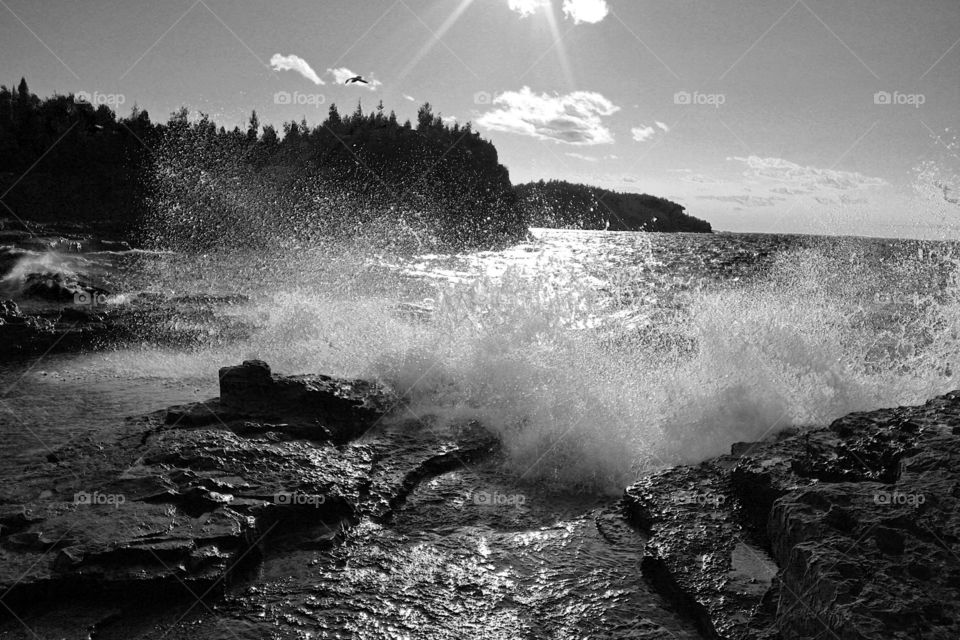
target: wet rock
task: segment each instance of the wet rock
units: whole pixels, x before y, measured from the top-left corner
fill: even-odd
[[[764,638],[775,632],[785,640],[818,637],[896,639],[960,637],[960,490],[960,439],[954,431],[960,420],[960,394],[955,392],[918,406],[852,414],[836,421],[827,429],[812,430],[774,442],[735,445],[734,453],[699,465],[668,470],[637,483],[626,490],[626,504],[633,520],[651,532],[649,557],[642,566],[656,584],[687,606],[710,638]],[[670,499],[682,490],[727,497],[709,507],[676,506]],[[737,602],[741,615],[726,605]],[[753,576],[766,573],[768,581]]]
[[[8,321],[15,318],[22,318],[22,313],[14,300],[0,300],[0,318]]]
[[[27,606],[33,601],[96,589],[108,597],[129,591],[152,592],[165,583],[172,586],[180,581],[197,589],[208,589],[231,568],[231,563],[247,551],[255,538],[256,520],[224,507],[203,519],[195,519],[166,505],[119,501],[118,496],[95,492],[73,503],[48,503],[32,507],[40,519],[21,532],[5,538],[0,546],[0,584],[7,594],[3,602],[12,608]],[[218,561],[198,562],[197,558],[214,549]]]
[[[102,322],[105,317],[104,313],[98,312],[94,306],[75,306],[71,305],[61,309],[58,321],[60,322],[76,324],[87,324],[91,323]]]
[[[775,591],[773,584],[777,567],[761,546],[752,541],[746,528],[737,516],[735,498],[728,474],[733,459],[723,459],[694,467],[678,467],[646,478],[626,489],[626,501],[629,517],[651,536],[641,563],[642,572],[656,587],[691,617],[705,636],[713,638],[774,638],[765,632],[773,623],[771,604]]]
[[[45,347],[48,349],[63,337],[56,329],[54,322],[44,317],[24,315],[14,301],[0,301],[0,355],[7,357],[26,355],[37,352]]]
[[[264,422],[219,400],[179,407],[127,422],[115,443],[70,446],[51,452],[61,461],[28,478],[30,487],[56,487],[54,492],[43,490],[36,502],[0,505],[0,593],[4,593],[4,605],[14,612],[30,611],[42,619],[49,605],[96,593],[102,607],[137,607],[145,599],[164,603],[190,592],[216,599],[282,533],[283,544],[303,549],[329,549],[361,518],[386,518],[422,480],[492,452],[496,440],[475,425],[442,433],[408,424],[369,430],[373,417],[379,418],[389,397],[373,385],[321,376],[286,378],[272,375],[266,363],[249,363],[226,371],[235,387],[260,388],[264,394],[252,407],[268,409],[270,397],[278,400],[273,413],[291,413],[296,420]],[[337,426],[341,434],[366,434],[360,442],[349,438],[338,444],[293,436],[319,416]],[[31,495],[28,487],[5,495]],[[283,441],[267,437],[280,431]]]
[[[36,298],[53,302],[77,304],[93,304],[95,300],[100,299],[110,294],[106,290],[81,281],[74,277],[69,277],[61,273],[32,273],[25,276],[21,295],[28,298]]]
[[[11,357],[23,357],[38,354],[78,350],[100,344],[114,331],[107,323],[104,315],[87,306],[77,307],[71,305],[56,310],[30,314],[24,313],[15,302],[0,300],[0,356]]]
[[[220,404],[229,410],[238,411],[251,415],[272,417],[297,416],[310,418],[330,433],[335,440],[342,442],[363,434],[387,412],[396,406],[397,400],[382,387],[362,380],[343,380],[321,375],[312,376],[278,377],[272,375],[269,366],[262,361],[252,360],[239,365],[220,369]]]
[[[9,227],[21,226],[19,221],[0,221],[0,244],[7,244],[18,248],[44,252],[54,251],[60,253],[86,253],[100,251],[129,251],[131,247],[128,242],[120,240],[110,240],[99,237],[105,230],[92,228],[85,225],[30,223],[29,229],[2,228],[4,224]],[[108,234],[115,237],[116,232]]]

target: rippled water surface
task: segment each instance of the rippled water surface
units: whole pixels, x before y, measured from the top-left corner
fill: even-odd
[[[120,303],[139,292],[241,294],[249,301],[213,309],[242,317],[254,327],[247,339],[176,349],[145,344],[105,352],[53,356],[0,366],[0,423],[6,443],[1,475],[9,480],[72,438],[101,438],[128,416],[217,395],[216,369],[254,356],[268,361],[278,373],[318,372],[376,378],[408,398],[413,417],[430,415],[438,424],[477,420],[502,440],[502,456],[428,480],[389,521],[360,523],[334,548],[308,548],[280,536],[254,575],[236,585],[213,610],[195,609],[176,626],[176,638],[332,637],[459,638],[697,637],[644,583],[639,570],[643,542],[616,514],[616,496],[631,479],[654,468],[723,453],[735,441],[762,438],[780,429],[822,424],[851,411],[918,402],[953,389],[960,342],[955,249],[946,243],[727,234],[709,236],[538,231],[535,240],[499,252],[402,257],[333,249],[272,256],[186,257],[167,254],[99,256],[73,269],[95,269]],[[172,624],[174,620],[148,618],[144,624]]]

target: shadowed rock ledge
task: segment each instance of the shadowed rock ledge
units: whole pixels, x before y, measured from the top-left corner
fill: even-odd
[[[128,420],[124,428],[105,442],[78,438],[51,454],[44,463],[25,471],[21,482],[0,487],[0,615],[40,615],[52,603],[93,597],[89,614],[94,624],[149,598],[154,604],[192,598],[213,599],[258,559],[277,532],[307,548],[334,544],[343,531],[363,520],[384,520],[422,480],[493,452],[496,442],[475,424],[438,432],[425,423],[381,423],[396,400],[387,390],[366,382],[319,376],[275,377],[264,362],[251,361],[221,370],[221,397]]]
[[[918,406],[851,414],[829,426],[773,442],[735,444],[732,453],[694,466],[669,469],[642,480],[625,490],[625,505],[632,520],[651,535],[641,569],[655,585],[693,615],[705,637],[733,639],[814,638],[908,640],[960,638],[960,392],[954,392]]]

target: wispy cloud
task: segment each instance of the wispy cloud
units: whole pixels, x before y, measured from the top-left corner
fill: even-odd
[[[712,195],[703,195],[697,196],[698,199],[705,200],[711,200],[726,203],[733,203],[748,207],[770,207],[786,200],[786,198],[775,196],[766,197],[744,194],[742,195],[728,195],[724,196]]]
[[[639,127],[635,127],[631,129],[631,133],[634,140],[638,142],[644,142],[652,138],[656,132],[654,128],[649,126],[642,125]]]
[[[780,158],[763,158],[756,156],[728,158],[746,164],[745,176],[785,183],[794,189],[803,189],[813,191],[825,188],[840,190],[851,190],[881,187],[888,184],[885,180],[853,172],[841,171],[800,165]]]
[[[606,0],[564,0],[563,7],[563,12],[577,24],[582,22],[591,23],[597,23],[606,18],[609,13],[609,9]]]
[[[360,75],[345,67],[340,67],[335,69],[327,68],[327,73],[333,77],[336,84],[343,84],[349,79]],[[371,91],[376,91],[377,87],[382,85],[382,82],[372,77],[364,77],[368,84],[358,83],[354,83],[350,86],[364,88]]]
[[[811,193],[811,190],[808,188],[798,187],[799,188],[791,187],[777,187],[770,190],[773,193],[792,196],[797,195],[805,195]]]
[[[575,145],[587,145],[610,144],[614,142],[613,135],[603,122],[603,118],[613,114],[621,109],[599,93],[580,91],[562,95],[536,94],[528,86],[519,91],[500,93],[493,99],[494,109],[483,114],[477,121],[479,125],[491,130],[509,132],[536,138]]]
[[[271,68],[276,71],[294,71],[300,74],[307,79],[317,85],[324,85],[325,83],[304,59],[292,54],[286,57],[276,52],[270,59]]]
[[[671,129],[668,125],[664,123],[659,121],[655,121],[655,125],[659,128],[665,133],[669,133]]]
[[[572,152],[564,154],[573,158],[593,163],[599,162],[599,158],[593,156]]]
[[[402,97],[406,100],[413,102],[416,102],[416,98],[407,94],[403,94]]]
[[[723,181],[707,176],[700,174],[687,171],[680,179],[681,181],[694,184],[716,185],[723,184]]]

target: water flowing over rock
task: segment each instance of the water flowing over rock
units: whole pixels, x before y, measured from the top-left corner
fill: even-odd
[[[386,391],[368,383],[319,376],[273,377],[266,362],[251,361],[221,370],[222,397],[131,419],[112,443],[78,440],[48,455],[46,464],[15,485],[0,489],[0,588],[5,606],[16,612],[60,598],[80,598],[95,591],[102,606],[134,597],[173,601],[192,592],[199,598],[216,598],[235,576],[256,560],[274,533],[300,532],[315,544],[331,545],[343,529],[365,518],[385,518],[422,479],[492,451],[495,443],[484,431],[469,426],[442,435],[409,423],[393,428],[377,423],[396,402]]]
[[[960,483],[960,391],[918,406],[852,414],[836,421],[827,429],[810,431],[774,442],[737,444],[732,453],[696,466],[669,469],[629,486],[624,499],[631,518],[651,535],[642,570],[660,589],[693,614],[706,637],[735,639],[800,638],[911,639],[960,637],[960,516],[957,509]]]

